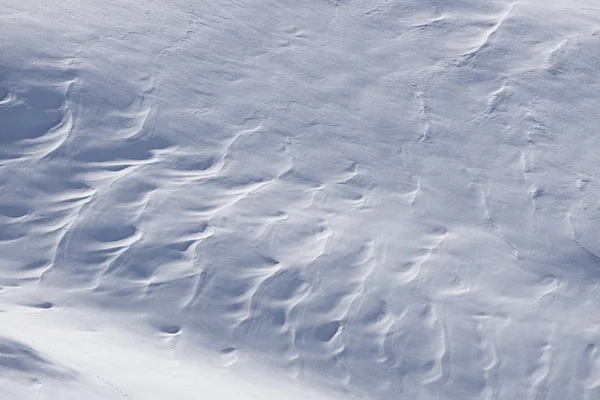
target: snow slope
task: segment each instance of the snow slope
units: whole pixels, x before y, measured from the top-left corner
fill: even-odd
[[[0,399],[7,399],[300,399],[591,400],[600,398],[600,175],[600,5],[592,0],[510,2],[503,0],[230,0],[98,1],[4,0],[0,14]]]

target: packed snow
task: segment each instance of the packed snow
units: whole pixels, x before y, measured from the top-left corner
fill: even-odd
[[[225,400],[435,400],[600,400],[600,4],[595,0],[163,0],[127,1],[105,0],[3,0],[0,10],[0,400],[164,400],[210,399]]]

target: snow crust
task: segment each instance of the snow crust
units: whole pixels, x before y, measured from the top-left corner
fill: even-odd
[[[237,399],[591,400],[600,398],[600,185],[600,7],[596,1],[414,0],[76,1],[4,0],[0,12],[0,399]]]

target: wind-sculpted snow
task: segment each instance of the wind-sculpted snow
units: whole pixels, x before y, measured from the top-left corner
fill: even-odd
[[[595,2],[478,0],[272,1],[61,2],[10,0],[0,14],[0,399],[201,399],[474,399],[591,400],[600,397],[600,318],[597,314],[600,279],[598,136],[600,97],[600,9]]]

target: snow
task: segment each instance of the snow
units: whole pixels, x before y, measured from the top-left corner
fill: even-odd
[[[591,400],[600,398],[600,221],[599,178],[600,8],[596,1],[414,0],[79,1],[5,0],[0,11],[0,399],[227,399],[245,400],[304,399]]]

